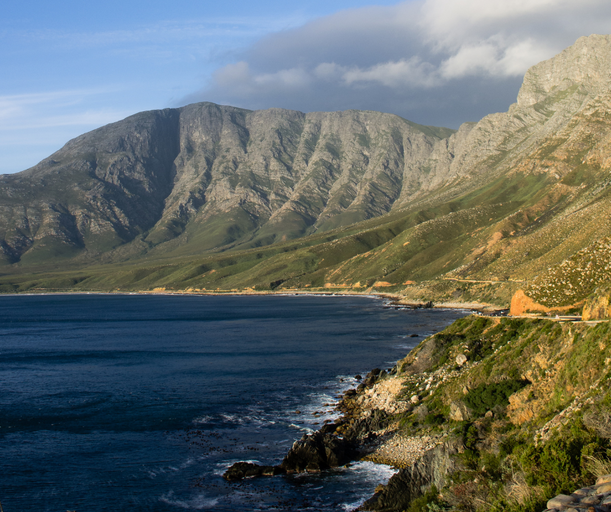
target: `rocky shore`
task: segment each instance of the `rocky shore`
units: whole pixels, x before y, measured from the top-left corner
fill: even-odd
[[[380,439],[388,434],[383,424],[387,415],[382,411],[371,414],[372,409],[364,410],[361,398],[388,372],[377,369],[369,372],[356,389],[348,390],[336,407],[344,414],[333,423],[328,423],[312,434],[306,434],[294,443],[281,463],[276,466],[261,466],[251,463],[239,462],[230,467],[222,476],[228,480],[239,480],[246,477],[259,476],[269,476],[305,472],[313,473],[343,465],[368,455],[381,446]]]
[[[408,506],[409,502],[421,493],[421,487],[433,484],[441,486],[447,470],[439,471],[439,460],[444,459],[447,466],[449,460],[447,448],[440,436],[405,437],[400,431],[398,422],[394,419],[396,414],[412,411],[417,405],[401,396],[405,381],[413,378],[406,374],[398,376],[396,366],[388,371],[375,369],[366,375],[356,389],[348,390],[341,399],[337,407],[343,414],[333,423],[326,424],[319,430],[296,441],[280,464],[276,466],[261,466],[251,463],[239,462],[231,466],[222,476],[231,482],[251,477],[260,477],[305,472],[313,473],[341,466],[355,460],[366,460],[395,467],[400,470],[389,482],[387,486],[379,486],[375,494],[361,506],[358,510],[399,510]]]

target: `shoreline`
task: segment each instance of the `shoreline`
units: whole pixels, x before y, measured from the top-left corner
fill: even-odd
[[[339,292],[327,291],[303,291],[299,290],[278,292],[272,291],[219,291],[181,290],[141,290],[139,291],[32,291],[18,293],[2,293],[0,296],[26,296],[79,295],[142,295],[165,296],[211,296],[215,297],[230,296],[288,296],[355,297],[386,299],[390,301],[388,307],[415,309],[450,309],[476,311],[481,313],[503,311],[508,309],[502,306],[488,303],[472,302],[441,302],[425,301],[419,302],[408,300],[403,295],[396,293],[374,292],[363,292],[343,291]]]
[[[245,478],[267,477],[297,473],[318,473],[340,467],[346,467],[359,462],[367,462],[390,467],[399,472],[410,469],[443,447],[445,436],[426,434],[409,436],[402,432],[398,420],[389,424],[385,421],[395,415],[413,410],[415,403],[404,395],[404,384],[409,381],[425,381],[421,374],[409,375],[400,371],[403,362],[414,349],[431,336],[424,336],[387,370],[373,369],[364,377],[356,375],[357,384],[338,395],[333,408],[340,415],[332,422],[326,423],[315,430],[307,433],[295,441],[280,464],[273,466],[263,466],[250,462],[238,462],[227,468],[222,477],[229,481],[239,481]],[[377,487],[353,511],[376,510],[375,505],[380,489],[389,486],[389,481],[378,482]],[[467,315],[473,310],[464,303],[445,303],[437,308],[464,310]],[[387,300],[396,298],[380,294],[366,296]],[[366,508],[369,504],[375,508]]]
[[[418,379],[419,375],[410,376],[397,371],[404,358],[398,360],[390,371],[374,369],[363,378],[357,378],[360,384],[343,392],[334,408],[340,415],[334,422],[328,423],[296,440],[286,454],[282,462],[275,466],[263,466],[250,462],[238,462],[227,468],[223,476],[230,483],[253,477],[269,477],[299,473],[304,474],[315,474],[341,467],[347,467],[360,462],[369,462],[390,467],[397,471],[390,481],[379,482],[376,487],[352,512],[377,510],[380,489],[390,486],[392,480],[403,471],[410,471],[439,449],[443,449],[444,436],[426,434],[414,436],[408,436],[402,433],[398,422],[385,424],[384,420],[392,415],[413,409],[414,404],[407,399],[397,400],[403,389],[403,384],[408,380]]]

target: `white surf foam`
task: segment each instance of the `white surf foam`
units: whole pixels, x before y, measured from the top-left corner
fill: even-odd
[[[218,498],[210,498],[203,494],[199,494],[188,500],[180,499],[175,499],[173,491],[170,492],[160,497],[160,501],[166,504],[189,510],[196,510],[213,509],[217,506],[219,501]]]

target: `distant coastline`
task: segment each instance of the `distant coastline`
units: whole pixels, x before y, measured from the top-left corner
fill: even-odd
[[[11,293],[1,294],[6,296],[51,295],[143,295],[166,296],[287,296],[355,297],[374,298],[390,300],[389,306],[403,307],[411,309],[418,309],[425,306],[426,302],[413,301],[400,294],[380,292],[373,292],[333,291],[316,290],[308,291],[299,290],[267,291],[244,290],[240,291],[230,290],[226,291],[198,290],[179,290],[156,289],[152,290],[128,291],[39,291],[31,291],[20,293]],[[434,302],[430,307],[436,309],[450,309],[469,310],[481,312],[492,312],[506,309],[501,306],[482,302]]]

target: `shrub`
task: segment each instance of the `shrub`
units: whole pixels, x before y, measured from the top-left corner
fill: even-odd
[[[439,493],[436,487],[433,485],[420,497],[412,501],[409,507],[405,512],[435,512],[445,510],[442,502],[439,497]]]
[[[572,492],[575,488],[580,486],[588,479],[592,479],[587,462],[593,455],[606,453],[610,443],[584,427],[582,422],[578,420],[573,423],[570,428],[565,428],[558,432],[547,442],[539,445],[529,444],[517,448],[518,459],[526,475],[526,480],[529,485],[539,485],[543,487],[551,494]]]
[[[488,411],[493,409],[498,406],[506,406],[508,403],[508,397],[530,383],[526,380],[505,380],[500,382],[492,384],[483,384],[469,391],[464,400],[465,404],[478,416],[482,416]]]

